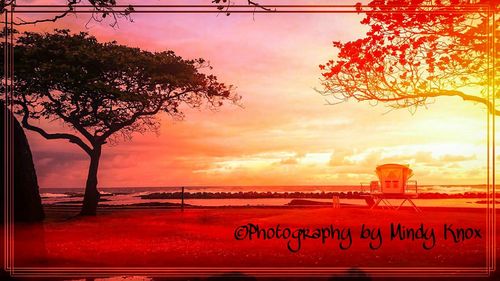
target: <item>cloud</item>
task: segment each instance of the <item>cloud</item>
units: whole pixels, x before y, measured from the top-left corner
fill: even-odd
[[[352,165],[354,161],[349,160],[348,157],[353,155],[353,151],[345,150],[337,150],[332,153],[330,160],[328,164],[331,166],[337,166]]]
[[[440,157],[439,160],[445,162],[461,162],[465,161],[476,160],[478,156],[474,155],[458,155],[460,154],[453,155],[447,154]]]
[[[334,106],[326,106],[324,98],[312,89],[319,86],[320,71],[317,66],[335,55],[331,40],[349,41],[364,36],[366,30],[358,24],[362,15],[281,15],[277,16],[257,15],[254,22],[252,15],[233,15],[229,17],[218,17],[214,15],[146,15],[136,14],[133,23],[121,21],[118,29],[111,28],[106,24],[92,24],[90,29],[85,28],[87,16],[67,17],[55,23],[39,24],[33,28],[50,32],[54,27],[69,26],[74,31],[83,30],[95,35],[101,41],[117,40],[121,44],[152,50],[171,49],[185,58],[204,57],[215,67],[213,71],[221,81],[237,85],[237,93],[243,96],[244,108],[226,105],[217,112],[187,109],[185,121],[174,121],[166,116],[161,116],[161,131],[159,137],[153,134],[135,135],[132,141],[104,147],[99,176],[99,186],[232,185],[357,184],[361,179],[371,179],[376,165],[390,162],[411,164],[418,178],[432,183],[445,182],[481,181],[481,172],[467,173],[468,169],[481,166],[485,161],[481,150],[485,137],[483,111],[474,105],[454,99],[439,99],[427,110],[419,110],[415,116],[404,110],[382,114],[387,110],[382,106],[371,107],[368,103],[347,102]],[[65,141],[48,141],[30,132],[29,137],[41,186],[83,186],[88,166],[87,156],[78,147]],[[64,129],[59,123],[41,123],[53,132]],[[446,163],[460,163],[460,167],[455,166],[443,167]]]
[[[293,165],[298,164],[298,160],[294,157],[289,158],[283,159],[279,162],[279,163],[283,165]]]

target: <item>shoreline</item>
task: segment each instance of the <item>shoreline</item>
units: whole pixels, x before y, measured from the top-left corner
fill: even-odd
[[[289,202],[278,205],[267,205],[263,203],[259,204],[244,204],[208,205],[200,205],[188,203],[184,203],[184,207],[279,207],[308,206],[332,206],[333,202],[331,201],[316,201],[319,200],[332,200],[329,198],[307,198],[290,198]],[[182,203],[160,201],[140,202],[119,204],[119,201],[114,201],[107,198],[101,198],[99,202],[99,207],[128,206],[141,206],[150,207],[154,206],[173,207],[181,207]],[[415,200],[424,200],[424,202],[428,200],[443,200],[466,199],[472,199],[468,203],[472,206],[442,206],[445,207],[472,208],[479,208],[478,206],[474,206],[471,204],[475,204],[487,207],[488,201],[483,198],[412,198]],[[42,201],[42,206],[80,206],[84,201],[59,201],[48,203]],[[358,203],[349,203],[341,202],[340,206],[366,206],[363,201],[367,197],[362,197],[360,198],[341,198],[347,200],[354,200]],[[215,201],[220,200],[223,202],[232,199],[225,199],[207,198],[203,199],[193,198],[188,198],[185,200]],[[287,198],[246,198],[242,199],[238,198],[233,198],[237,200],[248,200],[249,202],[256,201],[263,199],[289,199]],[[151,200],[179,200],[177,199],[148,199]],[[494,199],[495,204],[500,204],[500,200]],[[392,198],[389,200],[400,200],[404,198]],[[109,204],[109,202],[118,202],[118,204]],[[493,200],[489,199],[490,204],[493,204]],[[439,207],[437,206],[421,206],[424,207]]]
[[[103,210],[117,211],[124,210],[180,210],[200,210],[205,209],[209,210],[228,209],[333,209],[363,209],[370,210],[369,206],[367,205],[341,204],[341,208],[334,208],[330,205],[248,205],[244,206],[238,205],[211,206],[189,205],[185,205],[183,209],[180,205],[162,204],[150,204],[146,203],[141,205],[112,205],[100,204],[98,207],[98,211]],[[456,211],[479,212],[484,212],[488,208],[485,204],[484,208],[472,207],[461,207],[439,206],[418,206],[423,211],[436,211],[440,210],[445,211]],[[80,210],[81,205],[75,204],[49,204],[44,206],[43,204],[44,210]],[[400,210],[413,210],[413,208],[409,206],[402,206],[399,210],[393,209],[386,209],[380,208],[372,209],[375,211],[382,210],[398,212]],[[496,211],[500,213],[500,208],[496,208]]]
[[[362,199],[371,193],[364,191],[336,191],[318,192],[286,191],[282,192],[262,191],[237,191],[217,192],[213,191],[207,192],[192,192],[188,191],[184,192],[175,191],[167,192],[163,191],[157,192],[150,191],[146,192],[109,192],[100,190],[101,200],[116,196],[125,195],[132,196],[139,199],[149,200],[156,199],[166,199],[175,200],[184,198],[185,199],[330,199],[333,197],[338,197],[341,199]],[[481,192],[446,193],[440,192],[417,192],[418,199],[468,199],[470,198],[483,199],[487,197],[487,192]],[[57,194],[44,192],[40,192],[41,199],[74,198],[83,198],[83,192],[64,192]],[[495,194],[500,196],[500,191]]]

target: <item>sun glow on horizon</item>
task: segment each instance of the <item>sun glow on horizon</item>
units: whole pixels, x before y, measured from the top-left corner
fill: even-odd
[[[254,21],[252,16],[235,14],[228,17],[217,17],[213,15],[167,15],[137,15],[133,23],[124,23],[121,29],[116,30],[104,25],[95,25],[88,30],[83,29],[86,19],[68,17],[60,21],[63,26],[73,26],[72,31],[86,30],[102,41],[116,40],[121,44],[152,50],[170,49],[186,58],[204,57],[210,61],[219,80],[236,85],[238,93],[243,97],[244,108],[228,105],[215,112],[186,109],[186,118],[182,121],[174,121],[163,115],[160,134],[135,135],[132,141],[104,147],[99,176],[99,186],[178,186],[213,185],[225,186],[266,185],[325,185],[358,184],[374,177],[375,166],[385,163],[401,163],[410,164],[417,180],[423,184],[483,184],[486,180],[486,111],[484,106],[451,97],[438,98],[427,108],[420,108],[413,114],[406,110],[389,111],[384,105],[372,106],[368,103],[349,102],[332,106],[326,104],[324,98],[316,92],[321,74],[317,66],[333,56],[332,40],[350,41],[363,36],[366,29],[358,23],[362,15],[303,15],[257,16]],[[88,159],[73,145],[63,141],[48,141],[32,133],[28,133],[41,187],[84,186]],[[50,31],[60,23],[48,23],[35,26],[39,30]],[[45,124],[54,131],[60,129],[56,123]]]

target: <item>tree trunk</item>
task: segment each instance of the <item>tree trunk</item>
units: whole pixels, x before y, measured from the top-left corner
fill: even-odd
[[[80,215],[92,216],[96,216],[97,206],[99,201],[100,195],[97,189],[98,180],[97,175],[101,152],[101,146],[96,146],[93,150],[90,156],[90,163],[86,185],[83,203],[82,209]]]

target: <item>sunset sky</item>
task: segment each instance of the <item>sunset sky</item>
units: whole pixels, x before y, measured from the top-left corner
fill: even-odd
[[[359,22],[364,15],[350,14],[235,14],[228,17],[222,14],[134,14],[132,23],[122,19],[116,29],[105,23],[92,22],[86,27],[89,15],[81,14],[76,17],[71,15],[55,24],[39,24],[34,28],[39,31],[51,31],[54,27],[69,28],[73,31],[87,31],[102,41],[115,40],[119,43],[152,51],[172,50],[185,58],[202,57],[209,60],[220,80],[237,87],[236,91],[242,96],[243,107],[227,105],[217,112],[202,110],[188,110],[184,121],[174,121],[164,115],[160,134],[135,135],[132,141],[104,147],[98,184],[103,187],[138,186],[249,185],[331,185],[356,184],[373,180],[375,165],[393,162],[411,164],[418,184],[483,184],[486,180],[486,112],[483,106],[453,98],[438,98],[428,109],[422,108],[413,114],[406,110],[390,111],[382,105],[372,106],[368,103],[349,102],[337,105],[326,105],[325,98],[313,90],[320,87],[320,70],[317,66],[336,56],[331,41],[348,41],[362,37],[367,30]],[[65,141],[46,140],[32,132],[28,134],[41,187],[84,187],[89,159],[78,147]],[[59,125],[51,122],[50,131],[55,132]],[[201,0],[188,3],[209,3]]]

